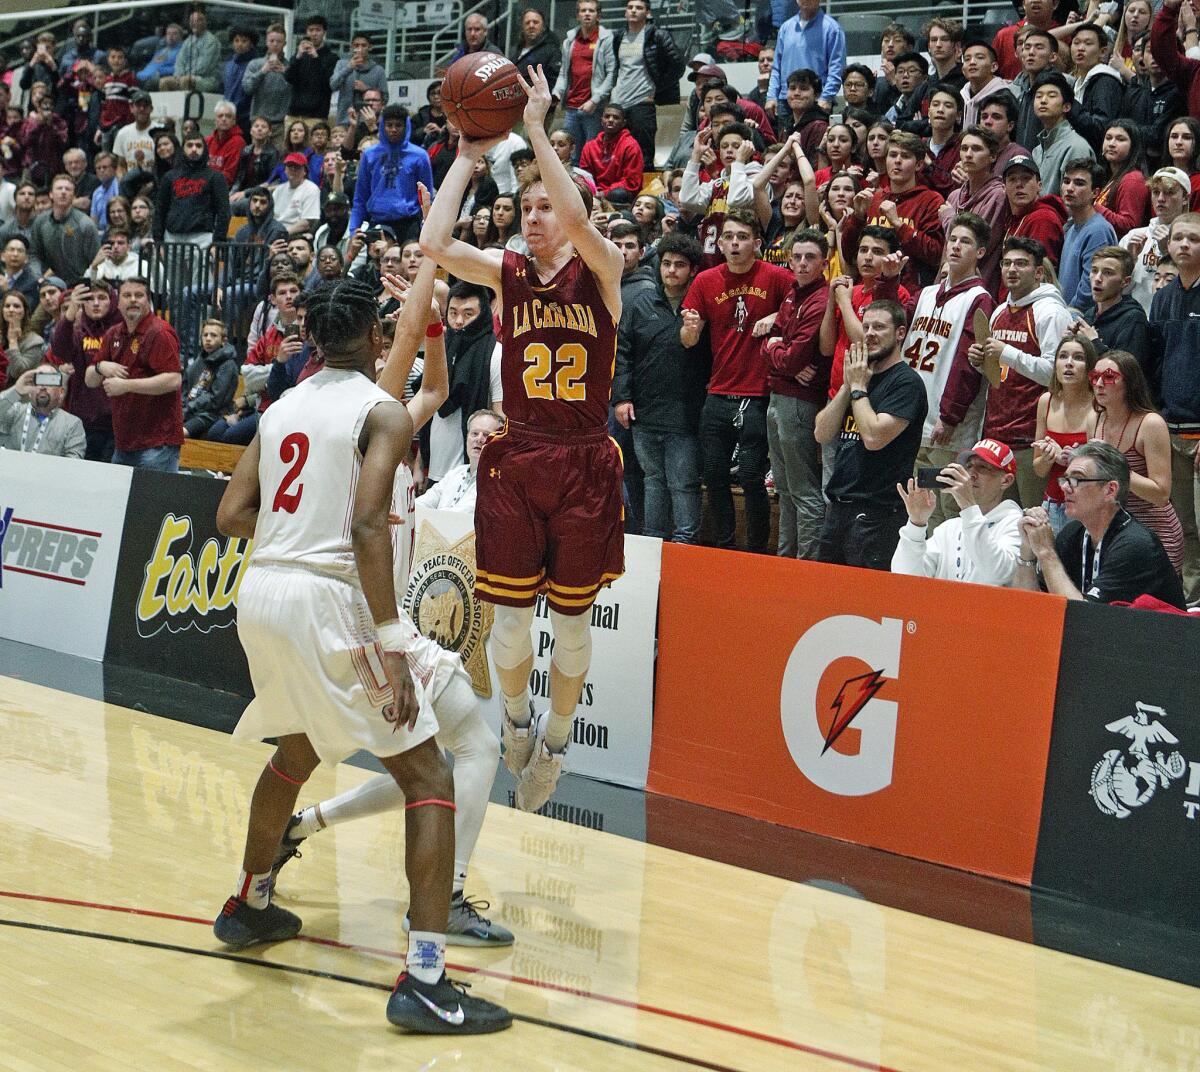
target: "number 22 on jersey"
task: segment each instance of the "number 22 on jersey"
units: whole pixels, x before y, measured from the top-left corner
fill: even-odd
[[[586,385],[582,382],[587,373],[587,352],[585,346],[579,343],[569,343],[559,346],[553,354],[548,346],[542,343],[530,343],[524,350],[523,358],[526,368],[522,377],[527,396],[532,399],[557,400],[569,402],[581,402],[586,400]]]

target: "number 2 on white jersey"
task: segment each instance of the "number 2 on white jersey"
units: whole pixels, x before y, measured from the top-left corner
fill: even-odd
[[[535,399],[581,402],[586,399],[586,386],[582,381],[587,373],[587,352],[585,347],[578,343],[567,343],[559,347],[552,357],[549,347],[542,343],[531,343],[524,349],[523,360],[527,366],[522,377],[528,398]],[[557,371],[552,369],[552,364],[558,364]]]
[[[288,435],[281,441],[279,449],[280,460],[289,466],[275,494],[272,506],[272,512],[283,511],[293,515],[299,506],[304,488],[304,484],[298,484],[294,493],[288,490],[298,479],[309,455],[310,443],[308,436],[302,433],[295,432]]]

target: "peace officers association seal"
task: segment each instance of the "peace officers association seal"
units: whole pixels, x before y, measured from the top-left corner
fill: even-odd
[[[428,520],[424,520],[418,530],[404,603],[419,631],[447,650],[459,654],[477,695],[488,699],[491,695],[491,684],[485,643],[493,624],[494,606],[475,598],[475,535],[473,531],[452,545]]]

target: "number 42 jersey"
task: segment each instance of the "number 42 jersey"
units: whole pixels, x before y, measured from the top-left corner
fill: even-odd
[[[358,584],[351,534],[355,496],[362,460],[357,445],[368,413],[377,405],[396,401],[362,373],[327,367],[287,392],[262,415],[258,431],[260,443],[259,479],[261,500],[250,565],[288,565],[305,567]],[[397,469],[390,511],[401,519],[391,527],[397,591],[404,591],[411,554],[413,487],[409,466],[402,463]]]
[[[505,414],[513,421],[545,430],[593,429],[606,427],[616,352],[616,324],[606,305],[594,274],[577,251],[549,282],[542,284],[529,257],[510,251],[503,252],[502,282],[504,337],[501,370]]]

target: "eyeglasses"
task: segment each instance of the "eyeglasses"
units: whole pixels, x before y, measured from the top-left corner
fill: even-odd
[[[1080,484],[1089,483],[1108,483],[1110,478],[1088,478],[1076,476],[1064,476],[1058,478],[1058,485],[1064,490],[1077,491]]]
[[[1089,374],[1089,381],[1093,387],[1100,385],[1110,386],[1122,380],[1124,376],[1119,372],[1112,369],[1108,369],[1098,372],[1094,371]]]

